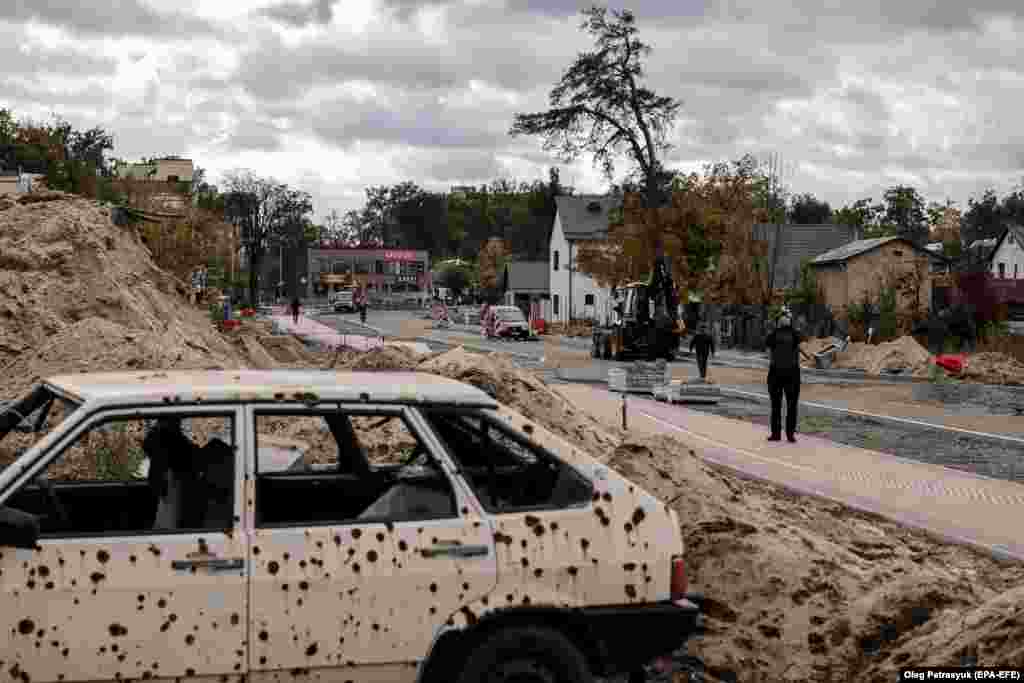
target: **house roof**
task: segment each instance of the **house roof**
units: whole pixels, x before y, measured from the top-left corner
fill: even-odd
[[[508,264],[509,280],[508,290],[521,291],[530,291],[547,292],[550,287],[550,269],[548,261],[513,261]]]
[[[768,242],[769,261],[773,263],[773,285],[778,288],[785,288],[794,286],[798,283],[801,263],[805,260],[812,259],[824,252],[835,249],[856,239],[856,230],[848,226],[836,224],[773,224],[759,223],[754,225],[754,238]]]
[[[900,236],[888,236],[884,237],[853,241],[824,253],[813,259],[812,264],[825,264],[842,262],[871,251],[891,242],[898,241],[905,243],[912,248],[925,254],[934,259],[948,260],[942,254],[920,247],[907,238]]]
[[[986,255],[987,260],[991,260],[999,250],[1008,235],[1013,234],[1014,238],[1018,244],[1024,247],[1024,226],[1016,224],[1009,224],[995,243],[990,253]]]
[[[370,402],[391,403],[414,403],[419,401],[492,407],[496,403],[481,390],[467,384],[427,373],[411,372],[340,372],[316,370],[235,370],[229,371],[105,372],[62,375],[48,378],[48,384],[82,400],[102,404],[119,403],[163,404],[197,402],[275,401],[275,396],[283,396],[287,400],[303,400],[303,396],[315,395],[317,401],[360,401],[362,393],[368,395]]]
[[[597,239],[606,238],[608,233],[608,212],[622,203],[620,199],[603,195],[581,195],[577,196],[560,196],[555,198],[557,211],[566,240]]]

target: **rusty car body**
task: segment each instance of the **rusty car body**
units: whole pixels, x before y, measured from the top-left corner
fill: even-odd
[[[522,671],[552,665],[551,679],[570,683],[620,671],[641,679],[644,665],[679,648],[698,627],[699,598],[686,590],[682,537],[677,513],[593,458],[473,386],[420,372],[233,371],[93,373],[52,377],[0,411],[0,440],[17,425],[29,424],[55,400],[69,404],[62,420],[0,473],[0,667],[21,683],[142,679],[281,681],[299,676],[328,681],[475,681],[473,671],[498,671],[491,680],[549,680],[521,678]],[[217,415],[230,419],[226,512],[199,528],[134,528],[129,518],[144,506],[146,521],[160,502],[145,481],[48,483],[39,476],[90,429],[121,417],[155,419]],[[261,472],[256,424],[262,414],[316,417],[328,423],[339,445],[337,466]],[[341,436],[356,417],[369,415],[402,421],[421,444],[410,463],[393,469],[368,467]],[[344,470],[346,453],[355,460],[355,475]],[[195,495],[180,504],[203,507]]]

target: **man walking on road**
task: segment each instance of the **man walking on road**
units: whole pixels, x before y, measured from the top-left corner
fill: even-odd
[[[715,354],[714,338],[708,333],[706,324],[702,324],[693,338],[690,345],[691,353],[696,347],[696,352],[699,374],[702,380],[706,380],[709,356]]]
[[[799,348],[803,337],[793,328],[791,318],[785,314],[779,319],[777,328],[768,335],[766,345],[770,355],[770,363],[767,381],[771,404],[770,429],[769,441],[781,441],[781,406],[784,395],[786,402],[786,428],[787,440],[791,443],[795,442],[795,433],[797,421],[797,409],[801,383],[799,355],[804,352]]]
[[[365,325],[367,316],[367,295],[364,289],[360,289],[357,294],[357,307],[359,311],[361,324]]]
[[[293,299],[290,305],[294,325],[298,325],[299,318],[301,306],[301,302],[297,296],[293,298]]]

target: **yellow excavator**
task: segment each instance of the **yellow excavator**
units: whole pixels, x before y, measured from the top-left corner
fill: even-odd
[[[681,339],[685,332],[685,324],[679,316],[674,284],[663,257],[657,257],[651,275],[646,282],[634,282],[613,290],[613,296],[617,301],[613,308],[617,319],[609,324],[593,328],[591,356],[595,358],[622,360],[634,358],[673,360],[681,344]]]

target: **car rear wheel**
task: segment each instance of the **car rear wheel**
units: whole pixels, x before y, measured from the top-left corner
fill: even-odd
[[[459,678],[459,683],[592,683],[593,679],[585,658],[578,648],[566,637],[556,630],[540,627],[509,627],[492,634],[471,653]]]

